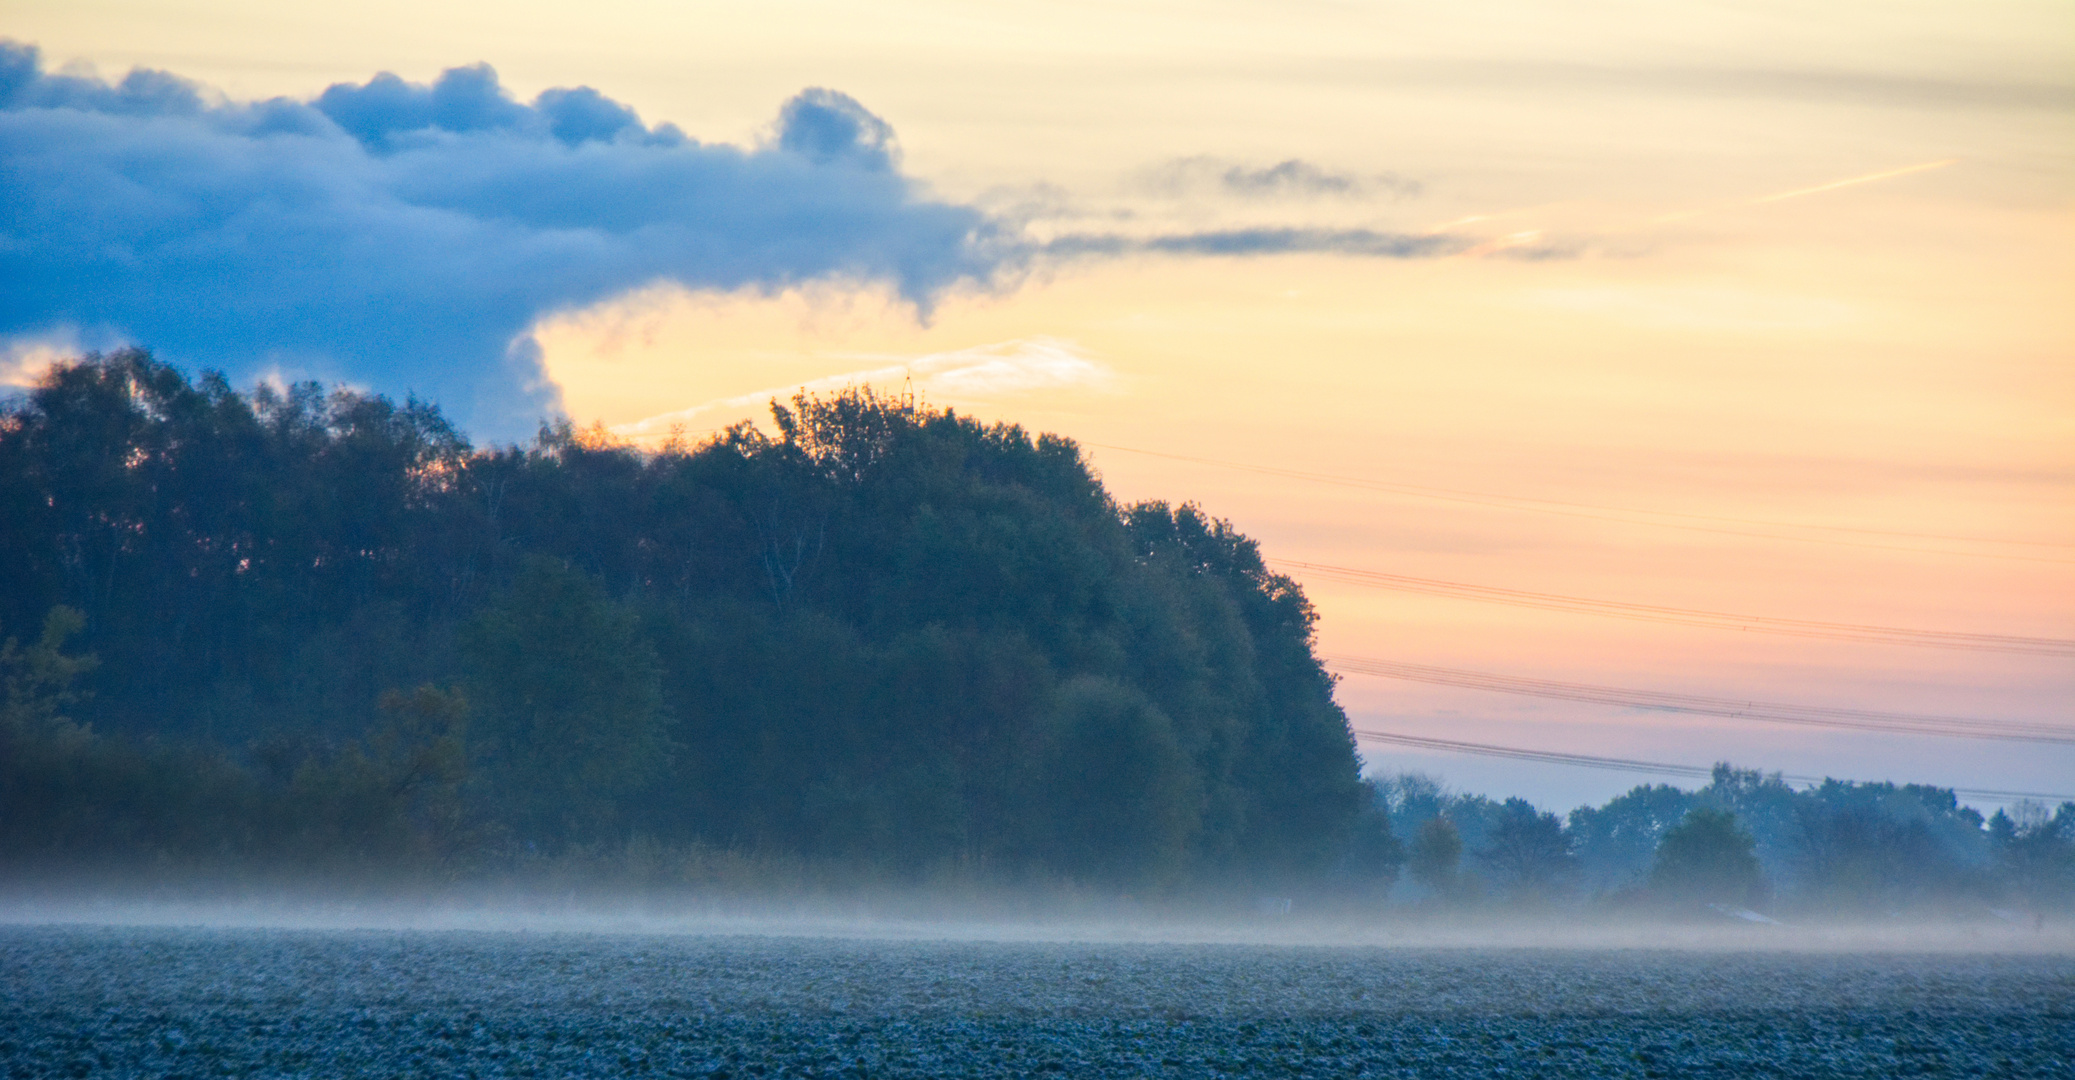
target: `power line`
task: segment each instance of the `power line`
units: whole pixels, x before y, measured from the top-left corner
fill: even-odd
[[[1355,657],[1322,657],[1337,671],[1479,690],[1658,711],[1860,731],[2075,745],[2075,729],[2049,724],[2020,721],[2006,721],[1753,701],[1561,681]]]
[[[1713,768],[1532,749],[1353,728],[1351,732],[1359,738],[1423,749],[1616,771],[1650,773],[1711,779]],[[1961,796],[1991,800],[2039,799],[2060,801],[2075,800],[2075,795],[2052,793],[1960,788],[1946,788]],[[1786,774],[1776,774],[1788,782],[1814,785],[1833,778]]]
[[[1655,773],[1692,777],[1710,777],[1712,769],[1692,766],[1512,747],[1351,728],[1356,737],[1420,748],[1503,758],[1617,771]]]
[[[1430,499],[1629,524],[1638,524],[1717,534],[1926,554],[1939,554],[2075,564],[2075,559],[1992,551],[1970,551],[1885,544],[1828,537],[1791,535],[1671,521],[1655,521],[1648,517],[1666,517],[1731,524],[1985,544],[2064,549],[2075,545],[2059,542],[1917,532],[1740,518],[1675,511],[1607,506],[1476,491],[1389,482],[1213,459],[1090,442],[1090,447],[1320,483]],[[1640,518],[1609,515],[1645,515]]]
[[[1761,616],[1594,599],[1379,572],[1296,560],[1268,559],[1271,564],[1293,568],[1324,579],[1376,588],[1539,609],[1598,615],[1644,621],[1814,638],[2053,656],[2075,656],[2075,640],[2056,638],[1930,630]]]

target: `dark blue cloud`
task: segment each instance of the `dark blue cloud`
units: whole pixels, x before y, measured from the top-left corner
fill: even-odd
[[[536,108],[547,122],[549,130],[557,139],[571,146],[587,141],[610,141],[622,135],[630,135],[637,138],[648,137],[670,142],[683,141],[675,126],[661,125],[656,133],[646,132],[634,110],[611,100],[588,86],[573,89],[557,88],[543,92],[536,101]]]
[[[196,115],[203,110],[203,101],[194,84],[169,73],[143,69],[134,70],[120,82],[112,85],[97,79],[41,72],[37,49],[0,40],[0,109],[47,108],[69,108],[119,115]]]
[[[18,337],[65,329],[138,341],[176,362],[216,366],[246,377],[273,368],[433,398],[480,436],[522,436],[555,400],[523,335],[538,318],[663,280],[709,288],[770,287],[827,278],[886,281],[920,306],[959,282],[987,282],[1025,250],[977,209],[931,199],[899,171],[892,128],[846,95],[811,89],[785,104],[773,145],[751,149],[699,143],[588,88],[548,90],[530,104],[514,100],[487,65],[451,69],[429,87],[386,75],[331,87],[313,101],[221,102],[166,72],[135,71],[116,83],[43,71],[36,49],[0,41],[0,334]]]
[[[436,401],[478,437],[519,438],[557,404],[526,331],[541,318],[666,280],[694,288],[777,288],[818,279],[888,283],[922,309],[959,284],[993,285],[1035,258],[1243,256],[1297,251],[1412,259],[1463,250],[1468,241],[1360,230],[1262,228],[1153,236],[1073,235],[1036,245],[1012,221],[932,198],[902,172],[893,128],[846,94],[811,88],[783,104],[772,142],[756,149],[701,143],[587,87],[548,89],[529,104],[513,99],[487,64],[450,69],[428,86],[383,73],[361,84],[335,84],[314,99],[229,103],[170,73],[138,69],[116,82],[44,71],[36,48],[0,41],[0,342],[64,333],[95,342],[137,341],[179,364],[218,367],[245,379],[267,372],[341,380]],[[1295,160],[1259,170],[1188,158],[1188,168],[1240,193],[1338,193],[1355,182]]]
[[[1289,254],[1321,254],[1398,259],[1430,258],[1459,253],[1475,246],[1471,240],[1437,233],[1408,234],[1362,229],[1264,227],[1134,237],[1114,234],[1069,234],[1050,241],[1041,248],[1045,254],[1058,257],[1117,256],[1140,254],[1215,256],[1259,256]]]
[[[1205,190],[1248,199],[1339,197],[1351,199],[1376,197],[1403,198],[1420,194],[1420,182],[1394,173],[1364,174],[1332,170],[1296,157],[1266,166],[1255,166],[1208,156],[1176,158],[1145,171],[1141,176],[1146,187],[1171,198]]]
[[[811,88],[794,97],[781,110],[779,148],[802,155],[820,164],[845,163],[876,171],[892,170],[897,164],[893,129],[850,96],[822,88]]]

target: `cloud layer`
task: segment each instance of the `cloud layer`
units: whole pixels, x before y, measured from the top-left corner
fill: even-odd
[[[1269,166],[1257,166],[1210,156],[1195,156],[1171,160],[1146,171],[1141,178],[1144,187],[1172,198],[1205,191],[1246,199],[1303,198],[1331,197],[1349,199],[1380,197],[1402,198],[1420,194],[1421,186],[1417,181],[1391,173],[1363,174],[1335,170],[1301,159],[1291,158]]]
[[[1435,257],[1465,252],[1473,246],[1469,240],[1442,233],[1407,234],[1355,228],[1260,227],[1135,236],[1110,233],[1069,234],[1047,242],[1041,250],[1057,258],[1143,254],[1186,256],[1241,256],[1307,253],[1402,259]]]
[[[486,65],[450,69],[429,87],[386,75],[329,88],[312,101],[221,102],[167,72],[139,70],[116,82],[43,71],[36,49],[0,41],[0,309],[0,336],[113,335],[154,346],[168,359],[251,375],[266,370],[331,377],[438,400],[479,436],[520,437],[555,402],[524,332],[542,314],[587,305],[660,279],[709,288],[775,287],[811,279],[883,280],[920,305],[957,283],[989,280],[1017,247],[980,211],[931,199],[900,171],[892,128],[844,94],[810,89],[785,104],[771,144],[751,149],[700,143],[586,87],[552,89],[522,104]]]
[[[1311,227],[1255,227],[1141,234],[1101,231],[1032,238],[1021,219],[933,198],[902,171],[893,128],[846,95],[817,87],[784,103],[770,140],[753,148],[701,143],[587,87],[548,89],[529,103],[514,99],[487,64],[449,69],[428,86],[387,74],[331,86],[313,99],[230,103],[169,72],[138,69],[117,81],[46,71],[36,48],[0,40],[0,356],[41,357],[59,342],[147,344],[173,363],[220,368],[243,380],[263,375],[329,379],[436,401],[478,438],[522,439],[558,402],[529,331],[543,319],[665,281],[693,289],[775,289],[818,280],[889,286],[924,311],[949,288],[998,285],[1032,261],[1144,256],[1227,257],[1301,252],[1414,259],[1469,251],[1471,242],[1454,236]],[[1257,199],[1409,193],[1408,181],[1338,174],[1296,159],[1259,169],[1206,157],[1172,163],[1163,182]],[[0,373],[19,381],[27,361]]]

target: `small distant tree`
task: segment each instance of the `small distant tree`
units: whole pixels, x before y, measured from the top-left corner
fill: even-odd
[[[1447,818],[1438,816],[1425,821],[1410,846],[1407,856],[1407,868],[1413,880],[1442,898],[1458,897],[1462,890],[1460,867],[1463,844],[1454,823]]]
[[[1564,830],[1562,820],[1552,813],[1538,811],[1524,799],[1510,798],[1505,801],[1478,856],[1499,888],[1516,900],[1547,898],[1561,888],[1575,868],[1570,839]]]
[[[1640,785],[1600,807],[1580,806],[1568,815],[1568,825],[1583,885],[1593,892],[1606,892],[1630,885],[1648,872],[1662,834],[1678,823],[1697,802],[1696,795],[1675,787],[1660,785]]]
[[[1755,853],[1756,839],[1737,826],[1734,814],[1715,808],[1695,808],[1664,834],[1658,846],[1649,879],[1650,889],[1666,901],[1689,906],[1713,902],[1746,906],[1758,903],[1764,892],[1763,874]]]
[[[1987,825],[2000,882],[2013,900],[2037,912],[2075,905],[2075,802],[2064,802],[2052,813],[2043,804],[2027,800],[1994,814]]]

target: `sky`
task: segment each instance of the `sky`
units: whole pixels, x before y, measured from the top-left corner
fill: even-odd
[[[1118,498],[1194,501],[1251,535],[1317,602],[1321,654],[1345,662],[1338,694],[1356,729],[1597,756],[2001,790],[2075,793],[2075,746],[1814,726],[1536,697],[1354,672],[1378,662],[1738,700],[2075,727],[2075,656],[2059,645],[2028,653],[1752,631],[1764,618],[2046,639],[2075,639],[2075,9],[2062,2],[1150,3],[282,3],[0,0],[0,375],[20,383],[57,355],[133,341],[242,380],[313,377],[439,401],[482,443],[522,439],[549,413],[647,444],[761,416],[770,397],[865,382],[1079,441]],[[1424,770],[1457,787],[1568,808],[1660,777],[1365,743],[1371,770]],[[1493,589],[1761,618],[1654,621],[1491,601]]]

